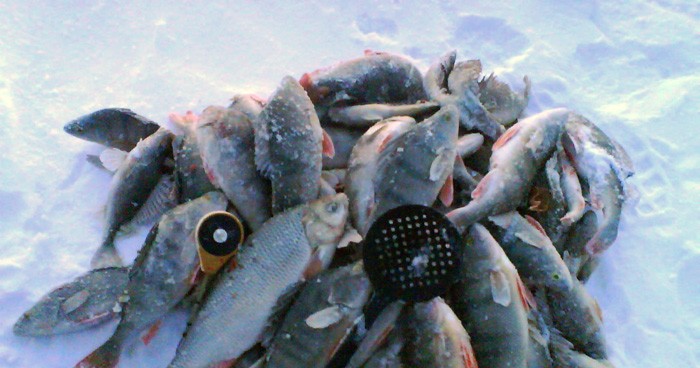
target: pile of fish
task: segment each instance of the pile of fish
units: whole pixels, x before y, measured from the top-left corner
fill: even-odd
[[[177,306],[191,309],[190,322],[168,367],[609,367],[599,307],[583,286],[616,236],[625,195],[625,180],[634,173],[631,161],[621,146],[583,116],[562,107],[523,117],[532,85],[525,76],[523,92],[516,92],[492,74],[484,77],[479,60],[457,61],[456,51],[444,54],[424,74],[406,57],[380,52],[367,52],[362,57],[304,74],[299,80],[287,76],[267,99],[252,95],[236,95],[228,107],[210,106],[201,113],[174,114],[161,126],[127,109],[104,109],[76,119],[64,126],[67,133],[108,147],[93,162],[115,172],[109,190],[103,241],[92,261],[93,270],[48,294],[20,318],[13,329],[17,335],[42,336],[78,331],[117,318],[121,319],[113,335],[75,367],[115,367],[124,348],[140,337],[145,345],[153,338],[164,315]],[[444,213],[463,234],[464,246],[460,276],[448,294],[427,302],[390,304],[370,328],[365,327],[363,312],[373,290],[361,263],[362,239],[375,219],[394,207],[407,204],[430,206]],[[244,221],[248,235],[237,256],[214,276],[201,276],[194,232],[198,222],[207,212],[227,210]],[[115,247],[115,238],[129,227],[154,224],[132,266],[124,267]]]

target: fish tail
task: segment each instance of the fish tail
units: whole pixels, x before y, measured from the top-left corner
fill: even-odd
[[[115,368],[119,361],[120,352],[121,350],[119,345],[114,339],[110,339],[82,360],[76,364],[74,368]]]
[[[94,255],[91,261],[91,267],[94,269],[110,267],[123,267],[123,262],[121,258],[117,252],[116,248],[113,242],[113,237],[108,237],[110,238],[106,239]]]

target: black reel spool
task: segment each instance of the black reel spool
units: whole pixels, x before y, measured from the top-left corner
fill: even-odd
[[[366,310],[365,319],[368,328],[384,308],[393,301],[399,299],[408,302],[423,302],[446,293],[457,278],[461,261],[463,242],[459,232],[450,220],[439,212],[429,207],[418,205],[404,205],[388,211],[378,218],[371,226],[364,240],[363,251],[363,260],[365,269],[374,288],[375,293]]]
[[[225,262],[236,253],[244,237],[244,231],[242,223],[233,215],[224,211],[216,211],[205,215],[200,221],[196,230],[196,240],[199,247],[200,260],[202,265],[202,269],[207,273],[216,272],[221,266]]]

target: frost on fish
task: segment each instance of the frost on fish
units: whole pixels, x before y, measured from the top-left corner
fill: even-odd
[[[124,151],[129,151],[133,149],[139,141],[144,139],[157,131],[159,127],[156,123],[125,108],[106,108],[87,114],[67,123],[64,127],[65,132],[78,138],[101,144]]]
[[[479,99],[484,107],[499,124],[506,126],[510,126],[516,121],[528,104],[531,87],[530,79],[526,76],[523,79],[525,87],[521,94],[513,92],[508,85],[498,80],[492,72],[488,77],[484,77],[478,82],[479,94]]]
[[[426,95],[432,100],[437,100],[444,95],[449,93],[447,82],[456,60],[456,50],[452,50],[445,53],[432,63],[423,78],[423,84]]]
[[[292,77],[286,76],[282,81],[279,87],[270,98],[257,120],[255,126],[255,163],[259,171],[272,182],[272,214],[279,213],[289,208],[306,203],[318,197],[322,163],[323,141],[323,132],[311,101],[302,87]]]

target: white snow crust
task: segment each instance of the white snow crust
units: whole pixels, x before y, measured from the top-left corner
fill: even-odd
[[[355,1],[273,2],[269,1],[143,2],[0,0],[0,287],[0,367],[71,367],[109,337],[117,322],[79,333],[48,338],[16,337],[11,330],[13,322],[46,292],[85,273],[102,236],[102,218],[110,175],[85,161],[86,153],[98,154],[101,147],[75,139],[62,131],[63,123],[104,107],[126,107],[162,123],[170,112],[200,111],[210,104],[226,105],[236,93],[257,93],[266,97],[286,74],[294,76],[362,54],[364,48],[407,54],[423,69],[450,48],[458,49],[458,59],[481,58],[485,74],[492,71],[519,91],[525,74],[532,79],[532,95],[527,114],[563,105],[582,113],[625,147],[636,165],[636,195],[624,211],[618,238],[587,286],[600,303],[612,361],[619,367],[700,367],[700,150],[700,4],[697,0],[523,1]],[[167,316],[159,333],[147,347],[136,337],[122,353],[120,367],[165,367],[172,357],[186,321],[186,312],[177,310]],[[125,260],[131,261],[146,235],[145,227],[118,237],[117,246]]]

